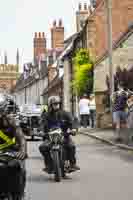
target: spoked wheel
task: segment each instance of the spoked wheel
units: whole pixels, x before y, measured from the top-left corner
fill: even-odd
[[[20,195],[15,195],[9,194],[8,196],[6,195],[2,195],[0,198],[0,200],[23,200],[23,197]]]
[[[24,196],[20,194],[15,194],[17,195],[12,195],[12,198],[8,200],[24,200]]]

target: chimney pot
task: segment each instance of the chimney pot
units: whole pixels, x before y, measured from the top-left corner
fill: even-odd
[[[62,19],[60,19],[59,22],[59,27],[62,27]]]
[[[39,38],[41,38],[41,32],[39,32]]]
[[[45,33],[43,31],[42,36],[44,39],[45,37]]]
[[[37,32],[35,32],[35,38],[37,38]]]
[[[84,10],[87,10],[87,3],[85,3],[84,6]]]
[[[82,8],[82,6],[80,2],[79,5],[79,12]]]
[[[56,20],[54,20],[53,25],[55,28],[56,26]]]

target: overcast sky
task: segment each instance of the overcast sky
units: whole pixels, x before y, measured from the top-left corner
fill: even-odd
[[[16,53],[16,49],[19,48],[21,59],[21,63],[28,62],[32,61],[33,55],[33,40],[34,32],[45,32],[48,40],[50,40],[50,28],[54,19],[58,20],[58,19],[62,17],[65,28],[65,36],[67,37],[75,31],[75,13],[78,8],[79,2],[88,3],[90,0],[85,1],[75,0],[1,0],[0,13],[0,64],[3,60],[4,51],[7,51],[8,59],[8,63],[15,63]]]

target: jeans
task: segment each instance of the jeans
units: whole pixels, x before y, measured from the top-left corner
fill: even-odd
[[[96,112],[95,110],[90,110],[90,122],[91,128],[94,128],[95,124],[95,120]]]
[[[86,128],[89,124],[89,114],[82,114],[81,116],[80,114],[81,124],[82,125],[84,125],[82,126]]]

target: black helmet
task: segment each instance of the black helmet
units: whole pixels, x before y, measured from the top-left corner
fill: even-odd
[[[50,98],[49,96],[48,103],[48,107],[49,107],[53,104],[58,103],[56,104],[60,104],[61,100],[60,102],[60,97],[58,96],[51,96]]]

